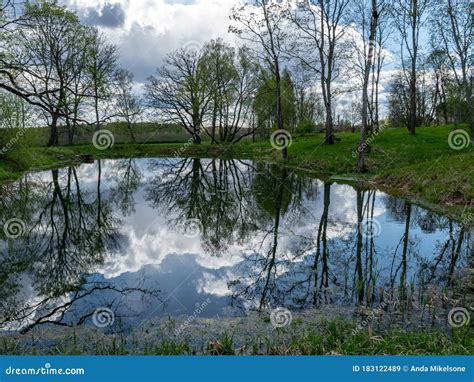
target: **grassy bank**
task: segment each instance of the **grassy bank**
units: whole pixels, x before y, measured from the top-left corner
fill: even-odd
[[[440,330],[412,331],[394,329],[384,333],[379,333],[366,329],[354,333],[356,326],[355,321],[340,318],[321,322],[317,329],[299,330],[298,325],[292,323],[290,327],[277,329],[270,335],[254,335],[237,343],[232,332],[224,332],[215,337],[206,339],[201,347],[193,346],[188,339],[162,339],[154,341],[145,341],[123,334],[107,335],[97,332],[84,337],[73,331],[60,339],[45,341],[52,346],[44,347],[44,341],[35,342],[34,336],[27,336],[27,339],[16,336],[0,335],[0,353],[6,355],[42,354],[61,355],[80,355],[84,354],[103,355],[303,355],[463,355],[473,354],[472,338],[468,327],[455,329],[449,334]]]
[[[437,127],[419,128],[415,136],[409,135],[405,129],[385,129],[373,139],[371,152],[367,154],[368,173],[361,175],[355,171],[354,151],[357,146],[358,133],[339,133],[337,143],[333,146],[322,144],[322,135],[294,137],[286,164],[291,169],[309,171],[317,176],[356,181],[362,180],[391,193],[408,197],[446,212],[459,219],[474,211],[474,151],[471,147],[456,151],[448,145],[448,134],[454,129],[451,125]],[[280,152],[272,148],[268,140],[256,143],[244,142],[234,145],[212,145],[207,143],[197,146],[188,146],[183,143],[153,144],[116,144],[111,149],[100,151],[89,145],[53,148],[35,147],[24,150],[20,161],[14,154],[5,160],[0,160],[0,181],[15,179],[25,171],[33,169],[42,169],[71,163],[77,155],[91,154],[96,158],[153,157],[193,156],[202,157],[253,159],[281,163]]]

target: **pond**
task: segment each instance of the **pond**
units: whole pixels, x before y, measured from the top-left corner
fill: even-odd
[[[408,202],[377,191],[317,180],[268,164],[248,161],[209,159],[126,159],[99,161],[56,170],[28,174],[15,183],[2,186],[0,221],[4,227],[0,234],[0,331],[27,333],[40,327],[54,331],[66,326],[103,328],[131,333],[160,320],[181,319],[181,330],[174,329],[173,336],[202,321],[219,323],[271,312],[278,308],[301,319],[317,314],[326,317],[343,315],[362,320],[362,312],[379,308],[383,325],[435,325],[448,330],[447,311],[466,295],[466,277],[472,249],[472,231],[454,221]]]

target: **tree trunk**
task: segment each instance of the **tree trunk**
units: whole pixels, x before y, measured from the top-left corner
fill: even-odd
[[[275,88],[276,96],[276,100],[277,106],[276,104],[277,120],[278,130],[284,130],[284,125],[282,108],[281,85],[281,78],[280,74],[279,61],[275,56],[275,68],[276,90]],[[286,160],[288,155],[287,152],[287,147],[282,148],[282,160]]]
[[[404,230],[403,247],[401,269],[402,269],[400,279],[400,300],[405,301],[407,297],[406,281],[407,273],[407,259],[408,255],[409,235],[411,216],[411,204],[406,202],[405,209],[406,213],[405,232]]]
[[[466,98],[468,110],[469,119],[469,123],[471,134],[471,145],[473,145],[474,147],[474,107],[472,97],[472,77],[468,79],[466,73],[465,85],[466,83]]]
[[[368,105],[369,101],[368,92],[368,88],[374,52],[375,39],[378,17],[376,0],[372,0],[372,10],[371,27],[369,39],[369,48],[368,55],[366,58],[363,88],[362,113],[362,124],[360,132],[360,137],[358,149],[358,160],[357,169],[359,172],[363,172],[367,171],[365,163],[366,137],[368,129]]]
[[[99,106],[99,101],[98,86],[96,85],[94,90],[95,92],[94,101],[94,105],[96,121],[96,130],[99,131],[100,129],[100,125]]]
[[[128,129],[129,129],[133,144],[134,143],[136,143],[136,138],[134,134],[133,129],[132,123],[128,122]]]
[[[410,134],[416,134],[417,115],[416,92],[416,69],[412,69],[410,84],[410,125],[409,130]]]
[[[50,136],[48,144],[48,146],[58,146],[59,142],[58,135],[58,129],[57,125],[58,121],[58,116],[55,114],[53,114],[50,128]]]
[[[356,271],[357,275],[356,288],[358,302],[362,303],[364,299],[364,282],[362,264],[363,234],[362,236],[363,224],[363,199],[364,199],[362,191],[358,190],[357,193],[357,214],[358,226],[357,233],[356,256]]]
[[[200,145],[202,141],[201,138],[201,134],[199,126],[199,124],[195,124],[193,130],[194,131],[193,136],[193,143],[197,145]]]
[[[416,28],[417,30],[418,7],[417,0],[412,0],[412,47],[413,51],[411,59],[411,65],[410,88],[410,115],[409,128],[410,134],[416,134],[417,116],[417,104],[416,100],[417,86],[417,72],[416,74],[417,66],[417,52],[418,46],[417,35]]]
[[[326,108],[326,121],[325,125],[326,129],[326,133],[325,142],[328,144],[334,144],[333,120],[332,111],[332,102],[330,98],[329,93],[327,97]]]

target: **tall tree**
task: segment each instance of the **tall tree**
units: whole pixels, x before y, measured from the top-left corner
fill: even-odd
[[[111,90],[117,63],[118,55],[116,46],[107,42],[103,34],[96,28],[89,29],[90,37],[90,42],[88,50],[89,54],[88,70],[91,82],[91,96],[93,100],[93,108],[95,115],[95,122],[96,130],[100,130],[102,123],[111,117],[110,112],[107,108],[108,104],[112,97],[112,92]],[[101,110],[101,104],[105,104],[104,110]]]
[[[251,116],[256,84],[257,65],[253,63],[246,48],[234,49],[220,39],[211,41],[204,46],[202,59],[206,72],[207,82],[211,84],[212,98],[206,122],[212,128],[204,130],[210,136],[213,143],[224,142],[237,142],[245,137],[254,133],[254,127],[251,123]]]
[[[369,123],[368,106],[369,108],[369,96],[368,92],[370,76],[372,68],[374,56],[376,34],[379,17],[379,7],[382,5],[377,3],[377,0],[371,0],[370,8],[363,2],[360,3],[360,9],[364,20],[367,16],[365,12],[369,11],[370,15],[370,21],[368,31],[368,37],[364,44],[363,82],[362,93],[362,124],[360,132],[360,136],[358,150],[358,161],[357,168],[359,172],[365,172],[367,169],[365,163],[366,139]],[[365,32],[367,21],[363,20],[363,32]],[[365,36],[365,33],[362,34],[365,40]]]
[[[290,51],[308,68],[316,73],[319,78],[326,113],[325,130],[325,142],[332,145],[335,141],[334,135],[333,106],[334,91],[333,85],[340,73],[339,67],[345,54],[344,44],[347,28],[346,17],[350,1],[346,0],[311,0],[301,3],[295,12],[289,12],[288,14],[293,24],[297,29],[298,33],[296,36],[295,45]],[[311,55],[313,49],[316,55]]]
[[[116,97],[117,116],[125,120],[127,128],[134,143],[137,141],[133,130],[135,124],[143,111],[141,100],[133,91],[133,81],[134,77],[132,73],[124,69],[118,69],[115,75]]]
[[[409,120],[409,125],[408,127],[410,134],[415,134],[417,125],[417,92],[418,78],[417,74],[420,54],[420,33],[426,22],[425,14],[429,6],[429,0],[393,0],[391,8],[393,22],[401,37],[401,58],[403,67],[403,71],[409,85],[409,97],[410,101]],[[406,67],[405,58],[405,52],[408,52],[408,67]]]
[[[49,123],[50,131],[49,145],[53,146],[59,143],[58,125],[61,118],[68,117],[73,118],[67,100],[69,94],[74,90],[74,83],[84,69],[84,64],[80,62],[85,46],[85,39],[81,38],[85,32],[76,15],[62,7],[48,2],[39,3],[25,3],[23,15],[16,23],[10,34],[7,44],[9,52],[7,59],[2,62],[2,72],[9,80],[7,90],[26,99],[31,103],[40,107]]]
[[[236,34],[243,40],[251,43],[251,48],[254,53],[261,63],[269,69],[275,79],[275,111],[278,130],[285,130],[282,103],[282,92],[281,79],[282,71],[281,64],[286,36],[285,25],[285,5],[281,3],[268,0],[255,0],[249,4],[233,8],[231,18],[236,24],[230,27],[230,31]],[[286,144],[282,149],[282,158],[285,160],[288,154]]]
[[[471,132],[471,142],[474,146],[474,107],[472,97],[473,75],[473,51],[474,41],[473,2],[469,0],[437,0],[436,5],[435,12],[433,12],[434,24],[434,32],[436,36],[440,36],[440,44],[447,55],[456,81],[463,90],[463,95],[467,103],[469,119],[469,124]]]
[[[206,68],[203,64],[201,52],[180,49],[168,55],[163,66],[157,69],[157,74],[149,78],[146,87],[146,91],[148,103],[165,122],[178,125],[184,128],[191,136],[194,144],[201,144],[201,132],[204,119],[208,112],[213,96],[212,85],[208,80]]]
[[[276,102],[275,95],[276,79],[271,77],[271,73],[262,73],[259,83],[255,98],[254,109],[257,119],[257,123],[258,129],[262,132],[264,137],[268,139],[269,132],[278,122],[275,107]],[[289,71],[284,69],[282,76],[280,85],[282,90],[281,97],[281,105],[283,113],[283,121],[288,130],[294,130],[296,123],[296,102],[294,85]]]

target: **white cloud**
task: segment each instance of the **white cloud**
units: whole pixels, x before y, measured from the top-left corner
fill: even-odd
[[[103,24],[98,24],[102,30],[119,48],[121,65],[134,72],[137,81],[142,82],[155,71],[167,54],[191,41],[201,44],[211,39],[222,38],[228,41],[233,41],[235,37],[228,33],[230,9],[236,0],[197,0],[193,2],[187,1],[146,0],[140,1],[118,0],[112,2],[101,0],[67,0],[68,7],[77,11],[80,17],[86,21],[90,20],[91,9],[103,16],[104,6],[115,9],[120,6],[125,15],[123,25],[113,28]]]

